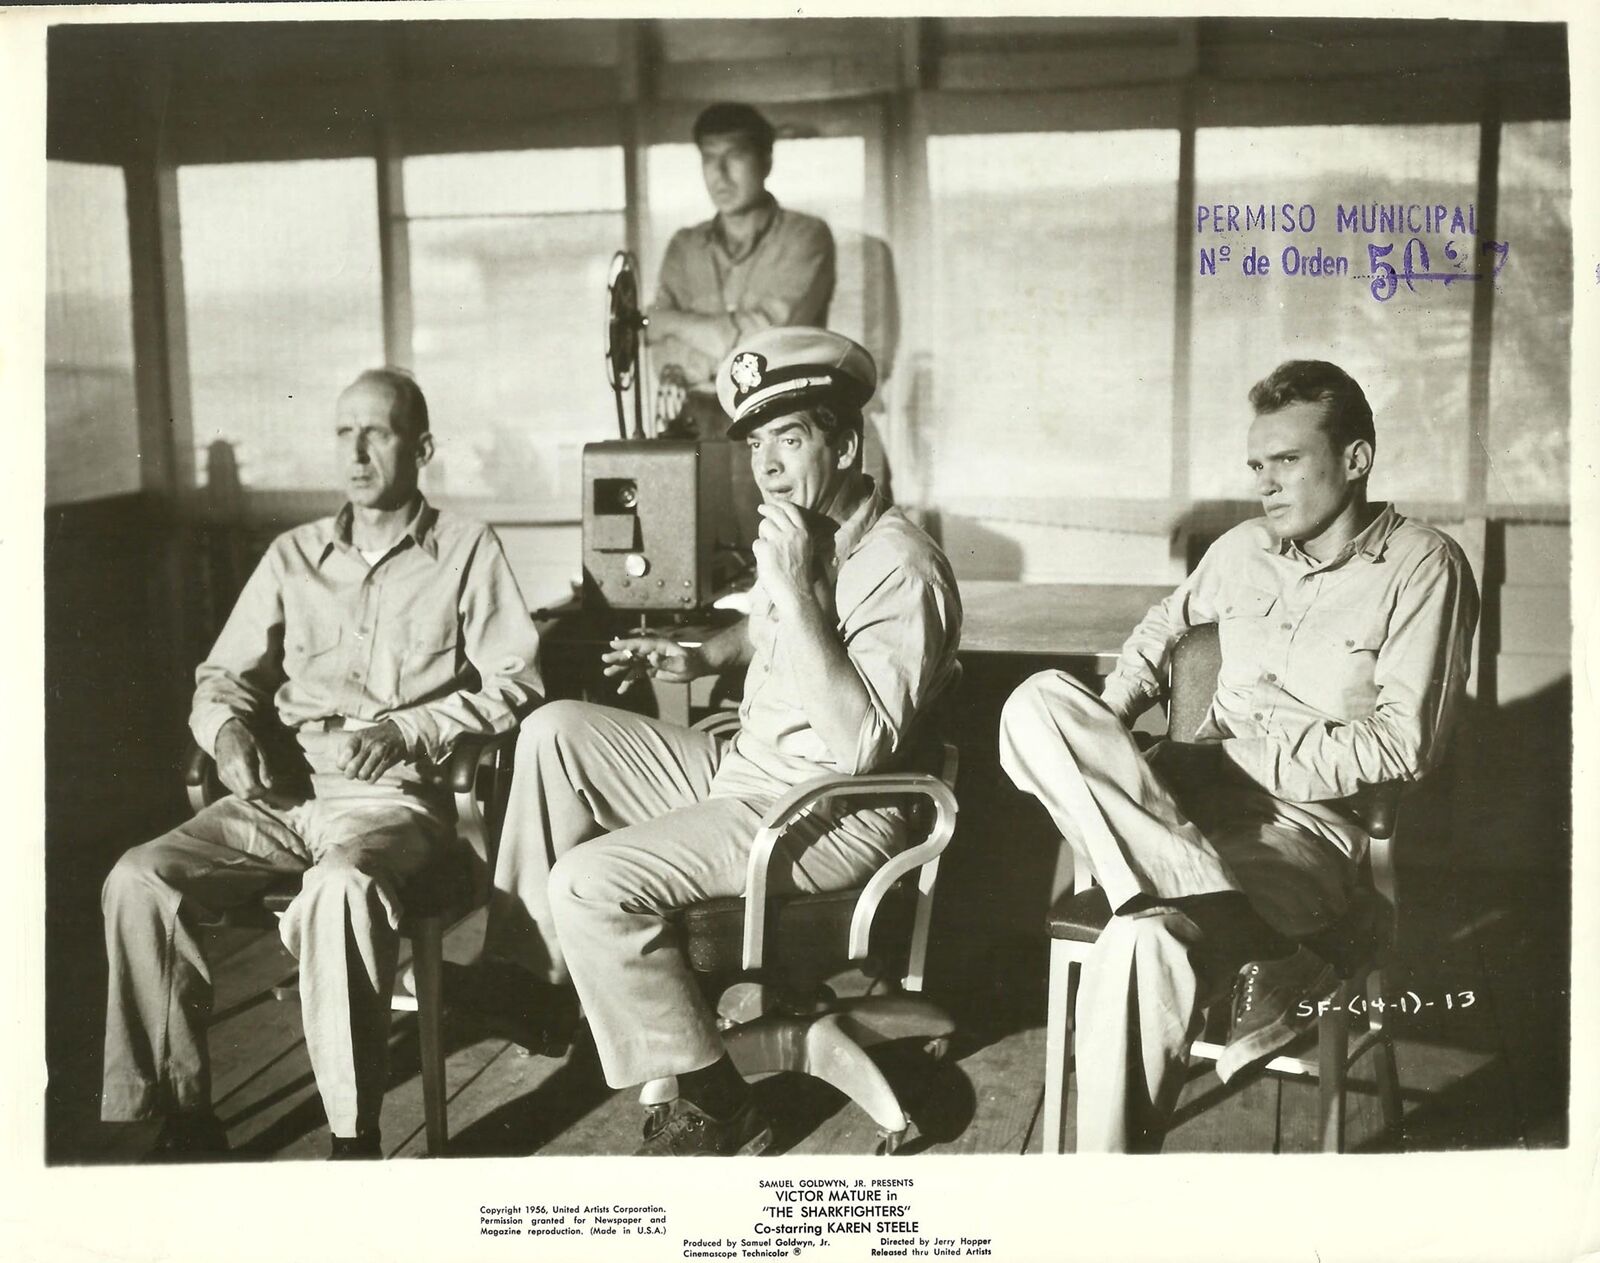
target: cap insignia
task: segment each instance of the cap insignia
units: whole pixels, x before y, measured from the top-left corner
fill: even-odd
[[[741,394],[747,394],[758,388],[762,382],[765,365],[764,357],[757,353],[747,351],[741,353],[734,358],[730,367],[730,377]]]

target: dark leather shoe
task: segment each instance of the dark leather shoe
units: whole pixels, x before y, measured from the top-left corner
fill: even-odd
[[[216,1116],[208,1110],[203,1112],[172,1114],[165,1119],[146,1161],[158,1163],[174,1163],[203,1161],[227,1155],[230,1151],[226,1130]]]
[[[331,1136],[329,1160],[370,1160],[382,1158],[380,1135],[376,1132],[352,1137]]]
[[[659,1121],[652,1120],[646,1124],[644,1142],[634,1156],[752,1156],[764,1153],[772,1144],[772,1129],[752,1098],[730,1119],[724,1121],[713,1119],[689,1101],[680,1098],[667,1116]]]
[[[1317,1022],[1317,1002],[1333,994],[1340,982],[1335,969],[1306,947],[1300,947],[1294,954],[1279,960],[1250,962],[1241,969],[1234,983],[1232,1014],[1229,1039],[1215,1066],[1220,1080],[1225,1083],[1241,1070],[1276,1053]]]

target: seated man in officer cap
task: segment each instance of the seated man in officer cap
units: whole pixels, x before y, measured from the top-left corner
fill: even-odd
[[[387,1080],[389,1013],[404,884],[458,847],[449,797],[431,775],[461,737],[507,732],[539,698],[538,637],[498,540],[489,528],[431,507],[419,490],[419,473],[434,451],[426,400],[409,374],[385,367],[364,372],[338,397],[333,435],[347,501],[338,514],[300,526],[276,538],[246,585],[198,674],[189,726],[231,793],[165,834],[124,854],[106,879],[102,898],[109,969],[102,1117],[107,1121],[164,1120],[156,1154],[179,1159],[224,1151],[227,1139],[211,1108],[206,1024],[213,992],[199,925],[251,899],[284,875],[303,874],[300,891],[281,919],[280,938],[298,960],[305,1044],[326,1111],[335,1158],[379,1156],[379,1115]]]
[[[1316,1003],[1369,958],[1387,928],[1387,911],[1355,878],[1366,837],[1342,802],[1368,784],[1416,780],[1437,763],[1465,691],[1479,598],[1461,548],[1445,534],[1366,498],[1376,441],[1371,409],[1360,387],[1343,369],[1323,361],[1288,361],[1251,388],[1247,456],[1263,515],[1222,535],[1176,592],[1151,609],[1126,642],[1100,697],[1062,672],[1041,672],[1016,689],[1001,715],[1000,762],[1018,786],[1036,796],[1107,894],[1113,914],[1083,968],[1076,1015],[1079,1151],[1156,1149],[1180,1090],[1205,1001],[1233,989],[1230,1037],[1216,1068],[1224,1081],[1288,1043],[1315,1020]],[[1161,695],[1172,646],[1190,626],[1219,623],[1222,662],[1215,697],[1194,744],[1162,743],[1142,757],[1127,726]]]
[[[961,609],[952,572],[938,545],[881,497],[862,469],[861,407],[873,394],[877,371],[868,353],[847,338],[818,329],[784,328],[760,332],[737,347],[718,370],[718,389],[733,439],[745,439],[762,502],[750,615],[696,648],[651,635],[618,639],[603,657],[608,675],[681,681],[747,667],[740,731],[731,741],[611,708],[563,700],[544,707],[523,728],[496,874],[485,952],[545,978],[544,991],[570,976],[589,1022],[607,1080],[618,1087],[676,1075],[681,1093],[673,1114],[647,1135],[644,1155],[761,1153],[771,1132],[723,1047],[713,1012],[673,937],[667,916],[678,907],[743,891],[749,850],[764,810],[791,787],[825,772],[860,773],[897,765],[928,707],[954,678]],[[816,813],[782,842],[771,873],[776,888],[816,892],[858,884],[905,845],[904,819],[897,808]]]

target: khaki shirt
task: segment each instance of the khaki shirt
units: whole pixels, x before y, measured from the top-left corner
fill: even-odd
[[[1460,547],[1445,534],[1403,517],[1390,505],[1335,557],[1320,564],[1289,542],[1278,541],[1260,518],[1229,531],[1210,548],[1197,568],[1173,594],[1151,609],[1126,642],[1102,698],[1127,720],[1164,693],[1167,655],[1182,632],[1194,625],[1218,622],[1223,660],[1217,690],[1199,739],[1221,739],[1230,761],[1281,804],[1300,805],[1283,813],[1350,850],[1365,843],[1358,830],[1329,804],[1373,783],[1416,780],[1436,765],[1464,696],[1479,605],[1476,584]]]
[[[665,337],[652,347],[656,365],[679,364],[690,387],[709,387],[722,360],[740,340],[759,329],[788,325],[825,326],[835,283],[835,248],[830,230],[822,219],[785,209],[769,198],[772,214],[745,252],[736,258],[729,249],[717,218],[677,231],[671,239],[662,264],[656,298],[657,305],[670,310],[720,318],[716,327],[692,338]]]
[[[812,727],[800,703],[785,642],[785,630],[762,586],[753,589],[748,630],[753,652],[746,678],[739,735],[716,773],[713,793],[768,796],[828,771],[850,774],[880,770],[905,752],[916,720],[955,678],[962,610],[954,577],[942,550],[898,509],[887,506],[876,489],[837,530],[824,575],[833,585],[839,635],[872,703],[850,750],[832,751]]]
[[[543,687],[537,663],[538,637],[497,537],[488,527],[434,509],[424,501],[402,538],[371,567],[351,543],[352,508],[278,536],[244,588],[207,660],[199,667],[190,724],[198,744],[214,753],[216,735],[227,720],[237,716],[265,735],[269,715],[295,734],[312,773],[336,773],[336,751],[345,731],[391,720],[405,738],[410,763],[385,776],[385,783],[422,780],[427,766],[445,760],[458,736],[506,733],[540,698]]]

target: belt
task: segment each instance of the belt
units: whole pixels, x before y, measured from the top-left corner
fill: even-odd
[[[329,717],[305,721],[300,726],[300,731],[318,732],[355,731],[375,726],[384,721],[378,720],[370,720],[341,716]]]

